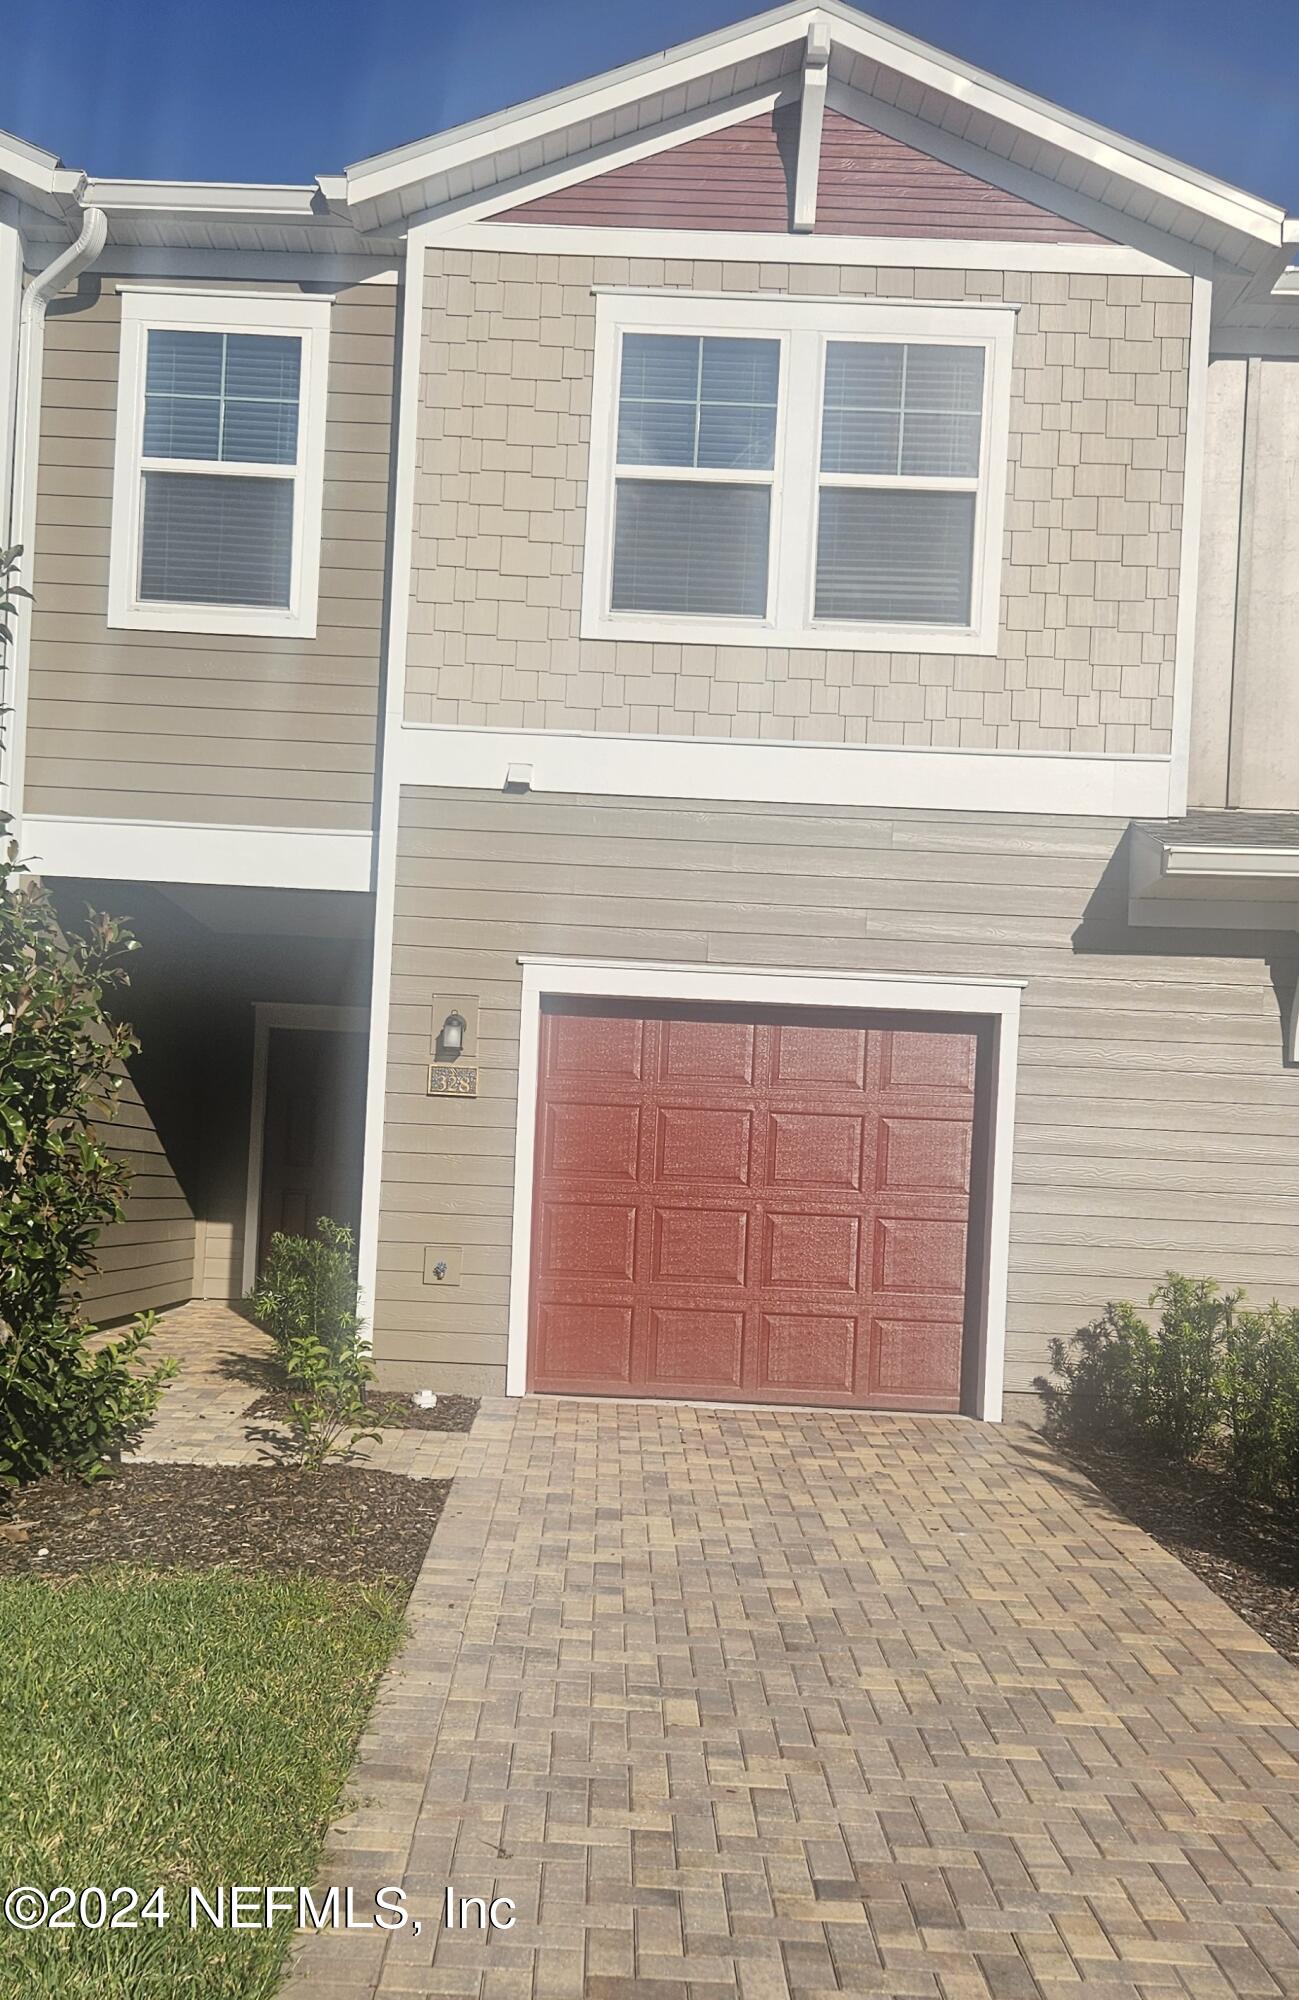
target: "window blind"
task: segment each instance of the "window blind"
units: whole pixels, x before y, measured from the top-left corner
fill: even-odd
[[[971,616],[972,563],[976,499],[975,493],[927,492],[896,488],[822,486],[816,552],[815,615],[819,618],[853,621],[965,624]]]
[[[762,617],[766,610],[771,484],[722,483],[707,473],[770,472],[774,464],[780,349],[776,340],[627,333],[623,340],[618,412],[617,459],[619,467],[657,468],[686,474],[680,481],[617,477],[611,608],[617,610]]]
[[[612,606],[616,610],[762,617],[766,610],[770,504],[769,488],[669,481],[618,480],[613,559]]]
[[[821,456],[821,470],[826,473],[945,478],[977,478],[979,466],[984,357],[982,348],[873,342],[830,341],[827,345]]]
[[[292,480],[145,471],[142,509],[139,595],[145,601],[288,608],[291,601],[294,503]]]
[[[292,465],[297,456],[301,355],[301,341],[294,337],[153,329],[149,332],[145,395],[144,456],[151,458],[207,459],[216,461]]]

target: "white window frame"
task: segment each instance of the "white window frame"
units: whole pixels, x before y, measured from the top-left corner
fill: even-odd
[[[696,294],[607,292],[598,295],[581,627],[583,638],[914,653],[996,654],[998,643],[1015,312],[1005,307],[894,304],[840,299],[718,298]],[[820,485],[869,485],[901,490],[969,490],[969,480],[821,474],[820,459],[825,353],[828,341],[845,339],[978,346],[986,352],[971,584],[971,614],[968,624],[828,620],[813,615]],[[640,332],[778,339],[782,347],[773,471],[726,473],[616,465],[622,336]],[[771,536],[766,617],[616,611],[611,609],[616,477],[771,482]]]
[[[144,289],[123,291],[109,579],[108,625],[113,628],[216,635],[312,638],[317,629],[330,312],[330,298],[268,293],[190,292]],[[302,340],[297,461],[285,465],[146,457],[143,451],[147,341],[152,330],[285,335]],[[143,600],[138,592],[143,481],[146,470],[185,474],[292,479],[295,488],[290,600],[286,608]]]

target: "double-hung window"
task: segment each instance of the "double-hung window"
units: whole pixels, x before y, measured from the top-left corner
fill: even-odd
[[[694,295],[606,293],[599,300],[582,631],[587,636],[870,650],[994,652],[997,636],[1013,314],[1005,308],[890,305],[859,301],[711,299]]]
[[[311,637],[316,627],[329,301],[278,295],[124,292],[110,589],[109,624],[164,630]]]

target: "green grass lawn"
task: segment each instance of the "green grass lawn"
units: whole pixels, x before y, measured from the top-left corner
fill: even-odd
[[[216,1570],[196,1573],[109,1572],[60,1584],[24,1578],[0,1580],[0,1896],[17,1884],[166,1888],[174,1911],[165,1927],[20,1935],[0,1922],[0,2000],[260,2000],[274,1991],[293,1929],[290,1917],[270,1931],[189,1931],[181,1905],[188,1885],[313,1883],[323,1832],[331,1819],[380,1675],[402,1630],[396,1599],[382,1590],[310,1578],[269,1578]]]

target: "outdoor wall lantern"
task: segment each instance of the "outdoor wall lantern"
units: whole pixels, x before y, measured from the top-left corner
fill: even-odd
[[[450,1059],[458,1056],[463,1052],[466,1023],[464,1016],[457,1011],[451,1011],[445,1018],[437,1035],[437,1051],[440,1059]]]

